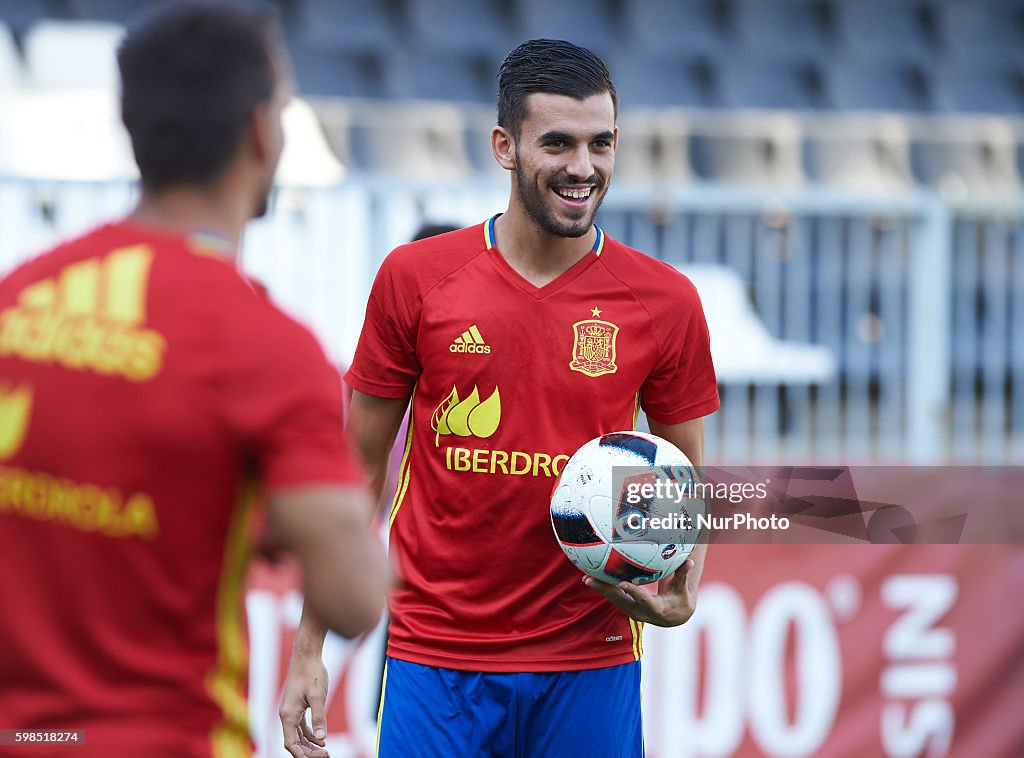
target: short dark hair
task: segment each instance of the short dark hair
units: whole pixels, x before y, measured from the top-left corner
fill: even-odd
[[[607,92],[611,96],[616,115],[618,111],[618,97],[607,68],[601,59],[590,50],[562,40],[534,39],[521,44],[506,57],[499,70],[499,93],[497,107],[497,121],[500,126],[510,131],[517,139],[522,123],[528,115],[526,101],[528,94],[545,93],[569,96],[579,100]]]
[[[247,10],[225,2],[205,0],[161,3],[128,33],[116,53],[122,81],[121,115],[130,137],[144,188],[159,189],[181,184],[205,184],[218,177],[234,155],[255,108],[272,97],[276,79],[273,48],[276,38],[276,20],[269,10]]]

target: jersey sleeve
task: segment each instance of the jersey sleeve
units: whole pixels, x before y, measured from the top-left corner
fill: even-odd
[[[416,337],[419,326],[420,299],[405,265],[408,260],[400,248],[385,259],[376,277],[368,300],[364,322],[351,366],[345,376],[345,382],[355,390],[383,398],[405,398],[409,396],[421,372],[421,368],[416,351]]]
[[[338,372],[331,366],[314,336],[255,292],[248,291],[227,300],[231,307],[222,310],[224,321],[210,384],[213,388],[215,408],[257,469],[263,492],[307,484],[361,485],[364,481],[361,463],[344,432],[341,381]]]
[[[662,297],[659,311],[652,314],[654,331],[659,344],[659,352],[656,364],[641,388],[641,406],[649,417],[663,424],[674,424],[702,417],[716,411],[720,404],[715,373],[711,357],[709,331],[698,294],[690,279],[680,276],[680,291],[669,298]]]

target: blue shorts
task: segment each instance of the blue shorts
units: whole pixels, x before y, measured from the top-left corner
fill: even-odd
[[[548,756],[586,756],[590,758],[642,758],[644,754],[640,697],[640,662],[592,670],[536,673],[485,673],[438,668],[387,658],[378,729],[378,757],[383,758],[446,758],[450,756],[472,756],[476,758],[544,758]]]

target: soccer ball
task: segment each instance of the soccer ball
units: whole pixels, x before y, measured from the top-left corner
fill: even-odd
[[[626,483],[620,485],[621,492],[613,492],[613,467],[642,467],[683,487],[697,480],[692,464],[679,449],[667,441],[654,435],[633,431],[606,434],[587,442],[566,463],[553,489],[550,507],[552,527],[562,549],[571,562],[587,574],[605,582],[616,584],[624,580],[638,585],[654,582],[671,573],[681,566],[694,548],[699,534],[696,517],[691,513],[692,528],[685,531],[685,541],[663,542],[626,540],[623,533],[642,540],[644,529],[626,528],[628,522],[635,528],[638,518],[628,519],[631,514],[651,515],[651,501],[629,502]],[[652,474],[640,477],[651,482],[656,477]]]

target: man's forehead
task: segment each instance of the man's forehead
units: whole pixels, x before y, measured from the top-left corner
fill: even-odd
[[[570,96],[548,93],[532,93],[526,98],[527,113],[522,125],[523,129],[539,134],[550,131],[557,131],[569,134],[583,133],[590,134],[614,129],[615,121],[614,107],[610,93],[606,92],[590,96],[582,100]]]

